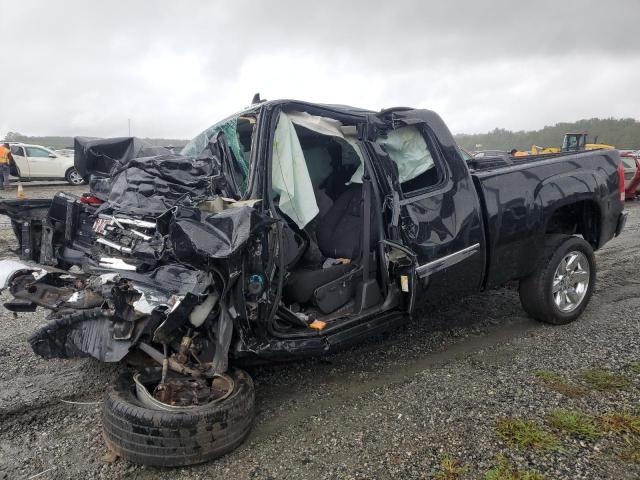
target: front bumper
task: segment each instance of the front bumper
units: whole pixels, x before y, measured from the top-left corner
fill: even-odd
[[[618,219],[615,234],[616,236],[620,235],[620,234],[624,228],[627,220],[628,215],[628,211],[622,211],[619,216]]]

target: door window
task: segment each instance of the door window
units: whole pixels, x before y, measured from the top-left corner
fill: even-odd
[[[36,157],[47,158],[52,153],[44,149],[35,147],[26,147],[28,157]]]
[[[620,157],[623,164],[625,168],[635,168],[636,166],[635,159],[632,157]]]
[[[415,126],[407,126],[390,131],[385,138],[381,138],[377,140],[392,161],[398,166],[398,176],[404,196],[411,196],[416,195],[440,183],[443,177],[434,155],[433,149],[429,147],[426,136]]]
[[[13,155],[20,156],[24,157],[25,155],[24,148],[20,146],[13,146],[11,149]]]

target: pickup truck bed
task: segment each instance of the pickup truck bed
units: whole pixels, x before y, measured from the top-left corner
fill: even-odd
[[[623,208],[619,199],[618,174],[619,157],[616,150],[596,150],[577,153],[566,153],[513,158],[513,162],[509,164],[502,158],[490,158],[472,162],[469,168],[480,196],[486,235],[488,264],[486,286],[491,287],[525,275],[533,270],[538,261],[545,235],[551,232],[572,234],[581,232],[585,238],[596,249],[614,236],[618,227],[618,220]]]

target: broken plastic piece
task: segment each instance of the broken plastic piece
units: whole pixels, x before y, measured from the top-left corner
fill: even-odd
[[[206,299],[200,304],[195,307],[191,312],[189,316],[189,320],[193,326],[198,327],[202,325],[206,319],[209,314],[216,304],[219,298],[219,293],[214,291],[208,295]]]
[[[326,326],[326,322],[325,322],[318,320],[314,320],[311,324],[307,325],[312,329],[319,330],[319,331],[324,329]]]
[[[134,271],[136,270],[136,266],[127,263],[120,258],[108,257],[101,257],[100,259],[99,266],[103,268],[108,268],[122,270],[127,270]]]

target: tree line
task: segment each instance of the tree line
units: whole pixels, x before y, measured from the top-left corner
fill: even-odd
[[[588,132],[588,143],[602,143],[612,145],[619,149],[640,149],[640,122],[631,118],[620,119],[610,118],[604,119],[593,118],[570,122],[563,122],[537,130],[527,131],[513,131],[497,128],[489,132],[481,134],[461,134],[455,135],[456,140],[460,146],[470,151],[477,150],[503,150],[508,151],[513,148],[521,150],[529,150],[534,145],[545,147],[557,147],[561,146],[564,134],[568,132]],[[597,135],[597,142],[593,141]]]
[[[74,144],[73,137],[63,136],[30,136],[21,134],[17,132],[10,132],[5,135],[4,140],[10,142],[21,142],[23,143],[39,145],[54,149],[73,148]],[[143,139],[155,146],[173,146],[175,147],[187,145],[188,140],[180,139],[146,138]]]

